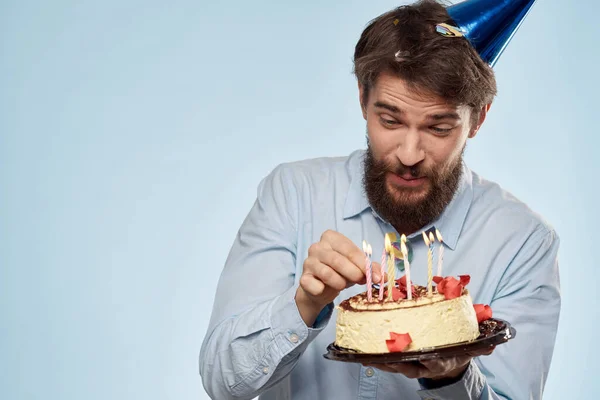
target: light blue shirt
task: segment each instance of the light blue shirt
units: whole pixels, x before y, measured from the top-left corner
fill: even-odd
[[[495,317],[509,321],[517,330],[517,337],[497,347],[492,355],[475,359],[461,380],[449,386],[428,390],[417,380],[355,364],[326,360],[323,356],[328,345],[334,341],[336,313],[332,304],[324,310],[313,327],[307,327],[300,316],[294,298],[309,246],[320,239],[323,232],[329,229],[341,232],[360,247],[364,239],[372,244],[375,261],[382,252],[384,233],[396,231],[371,209],[362,187],[364,151],[356,151],[348,157],[316,159],[280,165],[260,183],[256,202],[240,229],[227,260],[219,282],[211,320],[200,354],[200,371],[205,389],[215,399],[250,399],[258,395],[262,400],[375,399],[381,400],[418,399],[540,399],[551,362],[560,310],[559,276],[557,258],[559,240],[554,230],[524,204],[492,182],[486,181],[465,167],[457,193],[438,220],[423,229],[438,228],[444,237],[444,276],[471,275],[469,289],[475,303],[490,304]],[[427,280],[427,250],[420,231],[408,236],[415,255],[411,264],[412,281],[425,286]],[[355,286],[340,293],[334,304],[365,290],[365,286]]]

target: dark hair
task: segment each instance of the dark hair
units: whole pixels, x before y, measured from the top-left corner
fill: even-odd
[[[364,30],[355,48],[354,59],[354,72],[364,91],[363,102],[366,106],[370,90],[382,72],[390,73],[404,80],[410,89],[427,94],[434,94],[456,105],[467,105],[473,108],[476,118],[481,107],[492,102],[497,91],[494,73],[491,67],[483,61],[477,52],[465,37],[446,37],[436,32],[436,24],[443,23],[454,25],[444,6],[435,0],[421,0],[413,4],[396,8],[372,20]]]

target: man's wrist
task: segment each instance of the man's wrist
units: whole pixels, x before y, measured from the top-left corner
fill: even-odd
[[[318,316],[323,309],[326,305],[320,306],[322,305],[317,304],[311,299],[308,296],[301,287],[298,287],[295,297],[295,301],[299,312],[301,317],[305,323],[307,327],[313,326]]]

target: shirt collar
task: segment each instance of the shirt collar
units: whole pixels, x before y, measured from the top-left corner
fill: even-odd
[[[343,217],[345,219],[351,218],[361,213],[370,207],[363,185],[362,181],[364,173],[364,158],[366,153],[364,150],[355,152],[351,155],[348,161],[348,170],[351,180],[344,206]]]
[[[443,240],[447,247],[453,250],[455,249],[467,215],[473,199],[473,194],[472,173],[463,163],[463,169],[461,179],[455,195],[453,199],[446,208],[438,219],[421,230],[409,236],[411,238],[422,235],[422,231],[429,231],[432,229],[438,229],[443,236]],[[364,162],[365,150],[351,154],[348,165],[348,170],[351,180],[344,206],[343,218],[348,219],[360,214],[367,209],[371,208],[364,190],[362,181],[364,173]]]

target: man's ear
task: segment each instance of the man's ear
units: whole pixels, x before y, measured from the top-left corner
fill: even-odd
[[[483,106],[480,111],[478,121],[476,125],[477,126],[472,127],[468,137],[470,138],[474,138],[478,132],[480,128],[484,122],[491,107],[491,104],[486,104],[488,105]]]
[[[364,87],[359,81],[358,85],[359,97],[359,102],[363,116],[364,119],[367,120],[367,117],[366,104],[363,103],[364,97]]]

